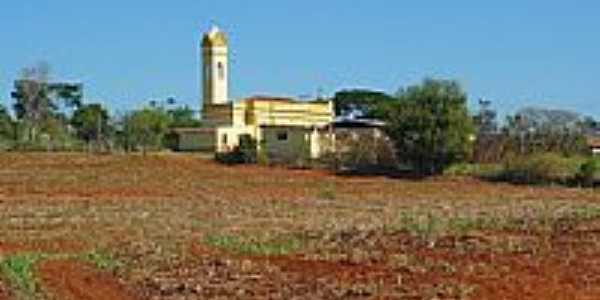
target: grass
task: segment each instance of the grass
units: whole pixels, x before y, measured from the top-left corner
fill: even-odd
[[[415,211],[409,212],[401,212],[395,223],[391,226],[392,230],[407,232],[417,237],[430,238],[441,235],[463,236],[475,231],[493,230],[498,231],[516,231],[545,232],[551,231],[561,224],[575,224],[600,218],[600,206],[591,204],[585,204],[562,208],[543,206],[527,211],[513,211],[506,214],[486,214],[446,216],[436,213]]]
[[[106,251],[102,250],[95,250],[88,253],[84,254],[80,256],[83,260],[91,263],[97,268],[101,270],[106,270],[111,271],[116,269],[122,266],[122,264]]]
[[[9,256],[0,261],[0,272],[2,275],[18,293],[20,299],[35,299],[39,290],[38,282],[34,273],[35,265],[45,260],[64,259],[79,259],[90,263],[99,269],[104,270],[114,270],[122,265],[108,253],[100,250],[95,250],[88,253],[80,254],[67,254],[25,253]]]
[[[43,259],[43,255],[30,253],[28,254],[22,254],[6,257],[0,264],[0,269],[5,277],[10,283],[13,286],[21,293],[21,297],[27,299],[33,299],[38,287],[33,271],[34,266],[39,260]]]
[[[229,251],[239,254],[258,256],[270,256],[287,255],[300,249],[303,243],[299,239],[292,237],[279,238],[262,241],[255,238],[251,238],[246,240],[238,236],[226,235],[209,235],[204,240],[205,243],[213,247]]]

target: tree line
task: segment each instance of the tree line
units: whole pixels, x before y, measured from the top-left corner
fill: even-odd
[[[521,157],[547,153],[552,153],[565,157],[585,156],[589,154],[585,136],[600,134],[600,125],[594,118],[581,116],[568,110],[533,107],[526,107],[500,121],[491,101],[480,99],[478,111],[469,111],[468,95],[456,80],[425,79],[421,83],[400,89],[393,95],[378,91],[359,89],[338,91],[331,99],[334,103],[336,116],[357,119],[375,119],[383,122],[386,136],[393,149],[385,149],[386,143],[377,143],[377,148],[394,158],[390,164],[400,164],[421,175],[441,174],[450,166],[461,163],[500,164]],[[51,82],[48,64],[39,64],[31,68],[26,68],[15,82],[12,94],[12,106],[0,105],[0,150],[44,150],[149,151],[168,147],[174,141],[169,129],[180,127],[200,127],[202,123],[193,110],[185,106],[178,106],[172,97],[163,101],[151,101],[143,108],[113,115],[101,103],[86,103],[82,85],[77,83]],[[354,143],[365,152],[357,156],[378,157],[368,143]]]
[[[378,119],[385,122],[384,129],[392,143],[398,160],[416,173],[423,175],[441,174],[449,167],[456,164],[494,164],[499,165],[509,162],[517,157],[531,157],[550,153],[559,157],[574,158],[588,157],[591,153],[587,143],[587,136],[600,135],[600,123],[592,117],[583,117],[577,113],[567,110],[538,107],[524,107],[512,115],[508,115],[503,122],[499,121],[497,112],[493,108],[493,103],[488,100],[479,100],[479,111],[469,112],[467,95],[458,82],[450,80],[425,79],[422,83],[401,89],[394,95],[372,90],[344,90],[336,93],[334,99],[337,116],[352,118]],[[544,160],[542,163],[553,164]]]
[[[192,109],[186,106],[177,105],[175,99],[171,98],[161,101],[151,101],[143,108],[113,115],[100,103],[86,103],[84,96],[84,87],[81,83],[54,82],[50,80],[50,68],[46,63],[40,63],[33,67],[24,69],[19,79],[15,81],[11,95],[12,105],[0,104],[0,150],[29,151],[33,150],[60,151],[111,151],[115,150],[130,151],[143,151],[159,149],[168,146],[171,141],[169,137],[169,129],[177,127],[200,127],[201,123]]]

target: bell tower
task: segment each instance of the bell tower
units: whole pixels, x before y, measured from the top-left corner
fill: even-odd
[[[203,103],[204,107],[212,105],[226,104],[229,103],[228,88],[228,80],[229,76],[228,71],[228,42],[226,34],[217,27],[213,27],[210,31],[203,36],[202,43],[202,76],[203,98]]]

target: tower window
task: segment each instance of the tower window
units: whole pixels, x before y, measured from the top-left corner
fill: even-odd
[[[223,80],[225,77],[225,73],[224,66],[222,62],[219,62],[217,67],[218,69],[218,75],[220,80]]]

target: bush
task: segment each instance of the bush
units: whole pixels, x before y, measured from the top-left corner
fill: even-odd
[[[368,135],[360,135],[355,138],[350,138],[339,142],[337,146],[338,150],[337,152],[328,153],[322,156],[320,160],[322,164],[326,165],[331,170],[336,172],[362,174],[383,174],[396,172],[398,169],[398,163],[392,143],[383,137],[376,137]]]
[[[600,182],[600,158],[592,158],[581,165],[579,172],[577,176],[580,183],[585,186],[594,186]]]
[[[444,173],[445,176],[468,176],[477,177],[490,178],[497,177],[502,170],[502,166],[498,164],[484,164],[462,163],[458,163],[452,165],[445,170]]]
[[[220,163],[227,165],[231,165],[242,164],[246,161],[243,153],[236,147],[233,151],[229,152],[219,152],[215,153],[215,160]]]
[[[240,144],[237,148],[236,146],[233,151],[224,153],[215,153],[215,160],[221,163],[229,165],[240,164],[253,164],[257,163],[258,156],[257,145],[256,141],[249,136],[244,135],[240,140]]]
[[[504,164],[503,170],[500,175],[501,179],[515,183],[538,184],[546,184],[555,183],[566,184],[573,181],[577,177],[582,161],[580,158],[574,157],[569,158],[555,153],[544,153],[542,154],[536,154],[528,156],[517,157],[507,160]]]

